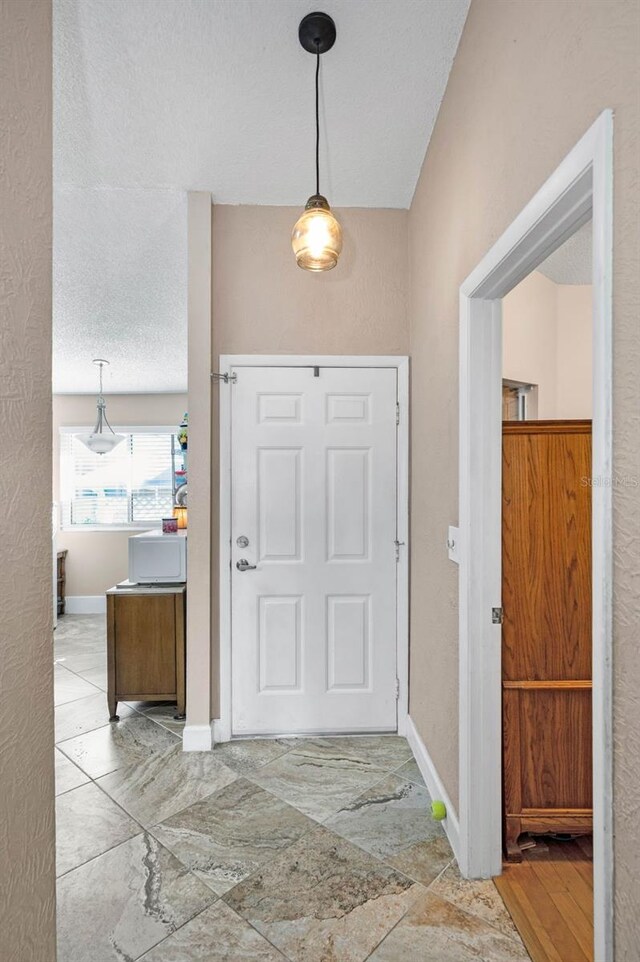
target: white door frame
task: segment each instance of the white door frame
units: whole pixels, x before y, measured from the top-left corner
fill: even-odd
[[[612,457],[612,162],[613,112],[604,111],[460,287],[460,440],[459,511],[461,555],[459,591],[460,698],[460,863],[465,877],[488,877],[500,874],[502,866],[501,717],[501,625],[492,624],[492,607],[501,607],[501,460],[502,298],[582,224],[593,217],[593,433],[592,477],[601,482],[592,486],[593,598],[593,761],[595,958],[602,962],[612,961],[612,702],[611,657],[612,527],[611,489]]]
[[[220,355],[220,372],[242,376],[242,369],[248,367],[282,367],[391,368],[397,370],[397,391],[399,418],[397,434],[397,540],[400,544],[397,572],[397,676],[399,680],[398,714],[398,734],[405,734],[408,713],[409,623],[409,359],[405,356],[259,355]],[[219,584],[220,606],[220,718],[214,720],[213,729],[214,742],[228,741],[232,738],[231,708],[231,413],[231,394],[235,385],[231,382],[220,389],[220,580]]]

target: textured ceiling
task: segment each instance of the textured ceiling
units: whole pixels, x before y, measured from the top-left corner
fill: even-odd
[[[298,21],[314,7],[310,0],[54,0],[54,391],[71,393],[92,390],[96,379],[90,358],[99,355],[110,359],[110,391],[174,391],[186,389],[186,241],[185,190],[209,190],[215,203],[301,206],[314,190],[314,60],[297,42]],[[333,16],[337,26],[337,43],[321,60],[321,189],[334,207],[349,206],[406,208],[410,204],[465,19],[470,0],[324,0],[320,8]]]
[[[570,285],[592,284],[592,222],[590,220],[574,234],[536,269],[556,283]]]
[[[297,32],[299,19],[315,7],[307,0],[55,0],[55,175],[57,185],[196,189],[212,191],[216,203],[276,205],[302,204],[314,190],[314,59],[298,45]],[[322,57],[322,187],[331,203],[340,206],[409,207],[467,12],[468,0],[328,0],[320,6],[336,20],[337,38],[334,48]]]
[[[187,306],[186,194],[175,191],[68,190],[57,190],[54,200],[53,302],[54,306],[53,355],[53,390],[58,393],[84,393],[96,390],[97,378],[91,359],[102,356],[111,362],[105,374],[105,391],[132,392],[185,391],[187,383],[186,324]]]

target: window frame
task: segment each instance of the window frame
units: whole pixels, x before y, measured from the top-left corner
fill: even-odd
[[[63,447],[62,440],[64,436],[90,433],[94,426],[92,421],[91,426],[85,425],[59,426],[58,466],[59,488],[58,512],[59,520],[58,530],[65,533],[128,532],[159,530],[162,524],[161,519],[156,522],[133,522],[114,524],[71,524],[65,523],[65,517],[69,512],[65,512],[65,503],[69,500],[64,497],[67,480],[63,466]],[[177,439],[178,429],[175,425],[112,425],[114,433],[126,435],[145,434],[168,434]]]

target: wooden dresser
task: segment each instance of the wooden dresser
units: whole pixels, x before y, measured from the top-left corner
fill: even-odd
[[[502,603],[504,614],[502,640],[504,833],[508,859],[521,860],[518,838],[521,833],[583,833],[592,832],[591,597],[591,421],[526,421],[503,423]]]
[[[135,586],[128,587],[113,587],[106,592],[107,608],[108,704],[110,720],[118,720],[116,709],[119,701],[163,701],[176,702],[178,717],[185,714],[185,684],[186,586]]]

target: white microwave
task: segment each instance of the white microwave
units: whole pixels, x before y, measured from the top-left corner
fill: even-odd
[[[161,530],[154,530],[129,537],[129,581],[136,584],[174,584],[185,583],[187,579],[187,530],[165,535]]]

